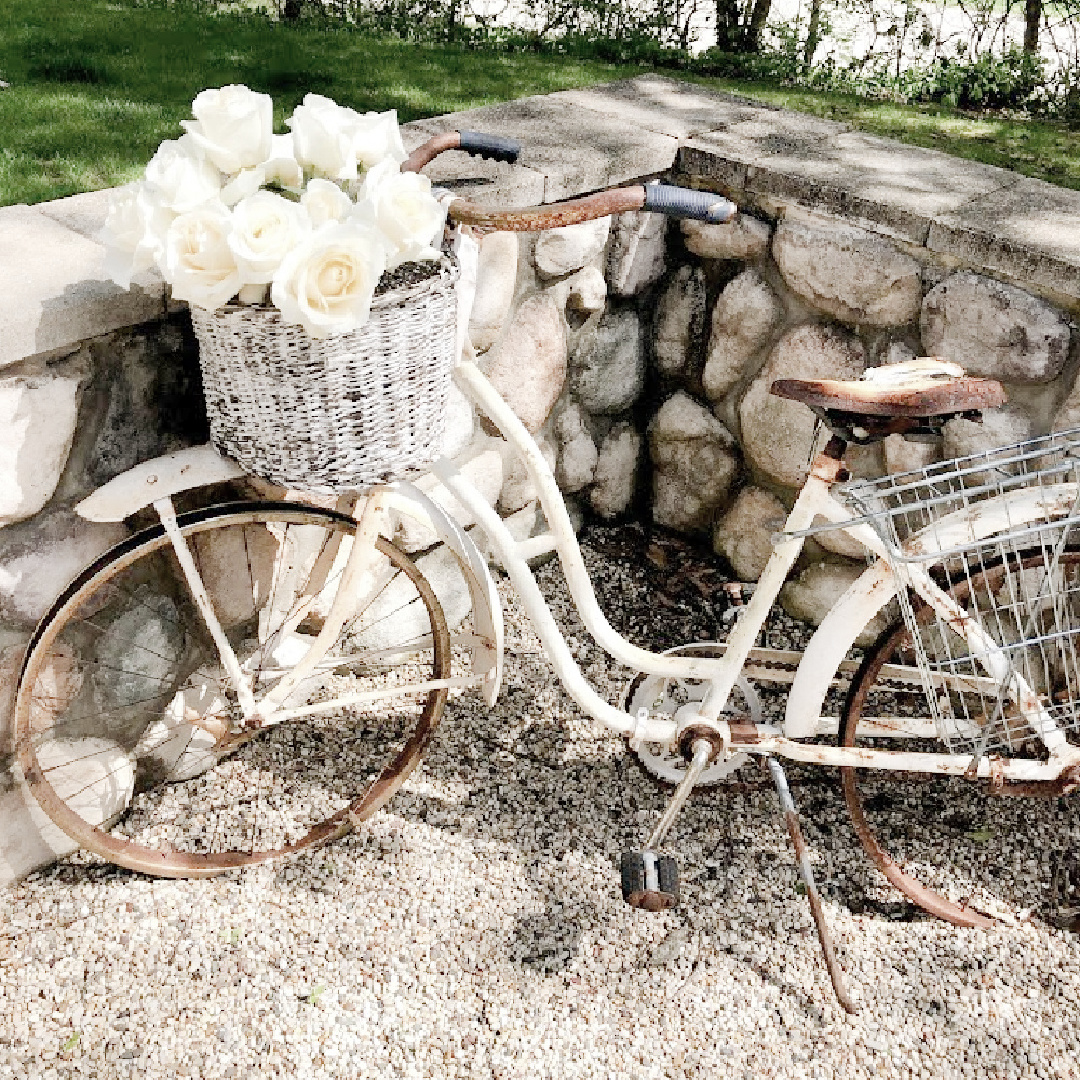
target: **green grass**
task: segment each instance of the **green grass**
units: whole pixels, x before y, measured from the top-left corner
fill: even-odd
[[[192,9],[137,5],[131,0],[0,0],[0,75],[12,88],[0,92],[0,204],[31,203],[121,183],[137,177],[161,139],[176,137],[197,91],[237,81],[274,96],[278,127],[308,90],[323,93],[361,110],[396,108],[401,121],[635,75],[643,69],[582,58],[465,49],[368,38],[342,30],[274,25],[260,18],[202,15]],[[860,128],[1007,167],[1080,189],[1080,133],[1029,121],[970,118],[946,109],[908,107],[704,78],[702,83],[738,91],[781,105],[850,122]]]

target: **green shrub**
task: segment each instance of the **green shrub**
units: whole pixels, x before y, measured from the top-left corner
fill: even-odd
[[[985,53],[973,61],[938,59],[924,71],[911,70],[901,77],[900,85],[910,100],[937,102],[954,107],[982,109],[1021,108],[1031,103],[1046,82],[1043,58],[1013,47],[1000,57]]]

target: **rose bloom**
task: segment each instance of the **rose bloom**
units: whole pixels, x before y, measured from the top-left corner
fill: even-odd
[[[122,288],[128,289],[134,275],[155,265],[163,249],[165,235],[175,215],[160,204],[152,187],[145,182],[136,182],[111,191],[105,225],[98,237],[106,248],[105,269],[108,276]]]
[[[382,113],[368,112],[358,118],[354,146],[357,161],[365,169],[369,169],[387,160],[400,164],[407,156],[401,137],[395,110]]]
[[[358,176],[355,147],[360,117],[354,110],[339,105],[330,99],[316,94],[308,94],[287,122],[292,131],[295,155],[298,162],[320,176],[331,179],[352,179]]]
[[[331,222],[317,229],[285,258],[274,277],[271,292],[272,303],[281,311],[284,322],[302,326],[312,338],[324,338],[331,335],[350,332],[364,325],[369,317],[372,296],[386,265],[385,247],[377,232],[361,224]]]
[[[212,203],[176,217],[166,235],[162,270],[166,281],[171,285],[174,297],[212,311],[227,303],[238,291],[241,283],[236,261],[229,243],[229,236],[232,230],[232,215],[221,203]]]
[[[301,198],[301,204],[306,210],[314,227],[318,227],[326,222],[342,220],[352,212],[354,205],[352,201],[337,185],[330,181],[316,178],[309,182]]]
[[[232,213],[232,230],[227,240],[235,257],[242,284],[266,284],[270,282],[283,259],[311,230],[311,224],[303,207],[273,192],[260,191],[240,201]]]
[[[438,258],[440,253],[435,246],[441,234],[445,218],[445,211],[432,194],[430,179],[417,173],[399,173],[397,163],[387,160],[371,169],[365,178],[354,216],[358,220],[372,225],[386,237],[389,249],[388,266],[392,268],[404,262]]]
[[[234,206],[244,198],[269,185],[275,185],[283,189],[299,193],[303,186],[303,172],[293,153],[292,135],[273,135],[269,159],[251,168],[241,170],[222,188],[220,196],[226,206]]]
[[[177,140],[164,140],[145,169],[145,180],[153,186],[160,203],[177,214],[184,213],[218,197],[221,185],[221,178],[217,167],[205,156],[189,134]]]
[[[270,154],[273,123],[273,103],[270,96],[254,92],[245,86],[233,84],[217,89],[204,90],[196,96],[192,104],[193,121],[182,121],[182,125],[206,156],[222,172],[230,175],[264,162]]]

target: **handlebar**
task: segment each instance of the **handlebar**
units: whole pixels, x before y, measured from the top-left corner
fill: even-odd
[[[738,211],[737,206],[720,195],[667,185],[636,185],[627,187],[614,188],[585,197],[547,205],[516,209],[491,209],[464,199],[455,199],[449,204],[448,216],[458,223],[505,231],[540,231],[579,223],[597,218],[629,211],[645,210],[662,213],[675,218],[691,218],[717,224],[732,222]]]
[[[660,213],[676,218],[686,218],[717,224],[732,222],[739,210],[735,204],[717,194],[658,183],[612,189],[565,202],[519,209],[491,209],[461,198],[455,199],[449,204],[448,216],[457,223],[504,231],[542,231],[628,211],[642,210]],[[414,151],[400,167],[403,172],[418,171],[446,150],[460,149],[473,155],[513,163],[520,154],[521,146],[516,140],[501,136],[469,131],[454,131],[435,136]]]
[[[416,149],[401,165],[401,172],[418,172],[439,154],[449,150],[460,149],[471,155],[494,159],[511,164],[515,163],[521,151],[521,144],[516,140],[507,137],[471,131],[452,131],[435,136]]]

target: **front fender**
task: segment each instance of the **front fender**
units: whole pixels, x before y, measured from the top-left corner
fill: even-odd
[[[897,593],[896,579],[884,559],[877,561],[854,582],[831,608],[811,639],[803,655],[789,693],[784,726],[785,736],[794,739],[808,738],[816,734],[825,698],[840,665],[866,625]]]
[[[219,454],[210,443],[182,450],[144,462],[115,477],[75,506],[75,510],[84,519],[96,522],[120,522],[158,500],[197,488],[243,477],[248,474],[233,461]]]
[[[439,538],[455,556],[470,591],[473,638],[471,642],[473,671],[484,676],[482,692],[489,706],[495,705],[501,684],[504,653],[504,630],[501,602],[487,564],[470,536],[445,510],[412,483],[400,481],[389,486],[385,503],[395,511],[415,517],[432,527]]]
[[[473,632],[471,642],[473,671],[484,676],[482,691],[489,705],[495,704],[501,684],[504,650],[504,632],[501,603],[486,563],[470,536],[437,504],[410,482],[399,482],[389,486],[386,495],[388,505],[431,526],[438,537],[455,556],[470,592]],[[157,501],[193,489],[247,476],[246,472],[232,460],[220,455],[210,443],[172,453],[144,462],[114,478],[74,507],[84,519],[97,522],[120,522]]]

